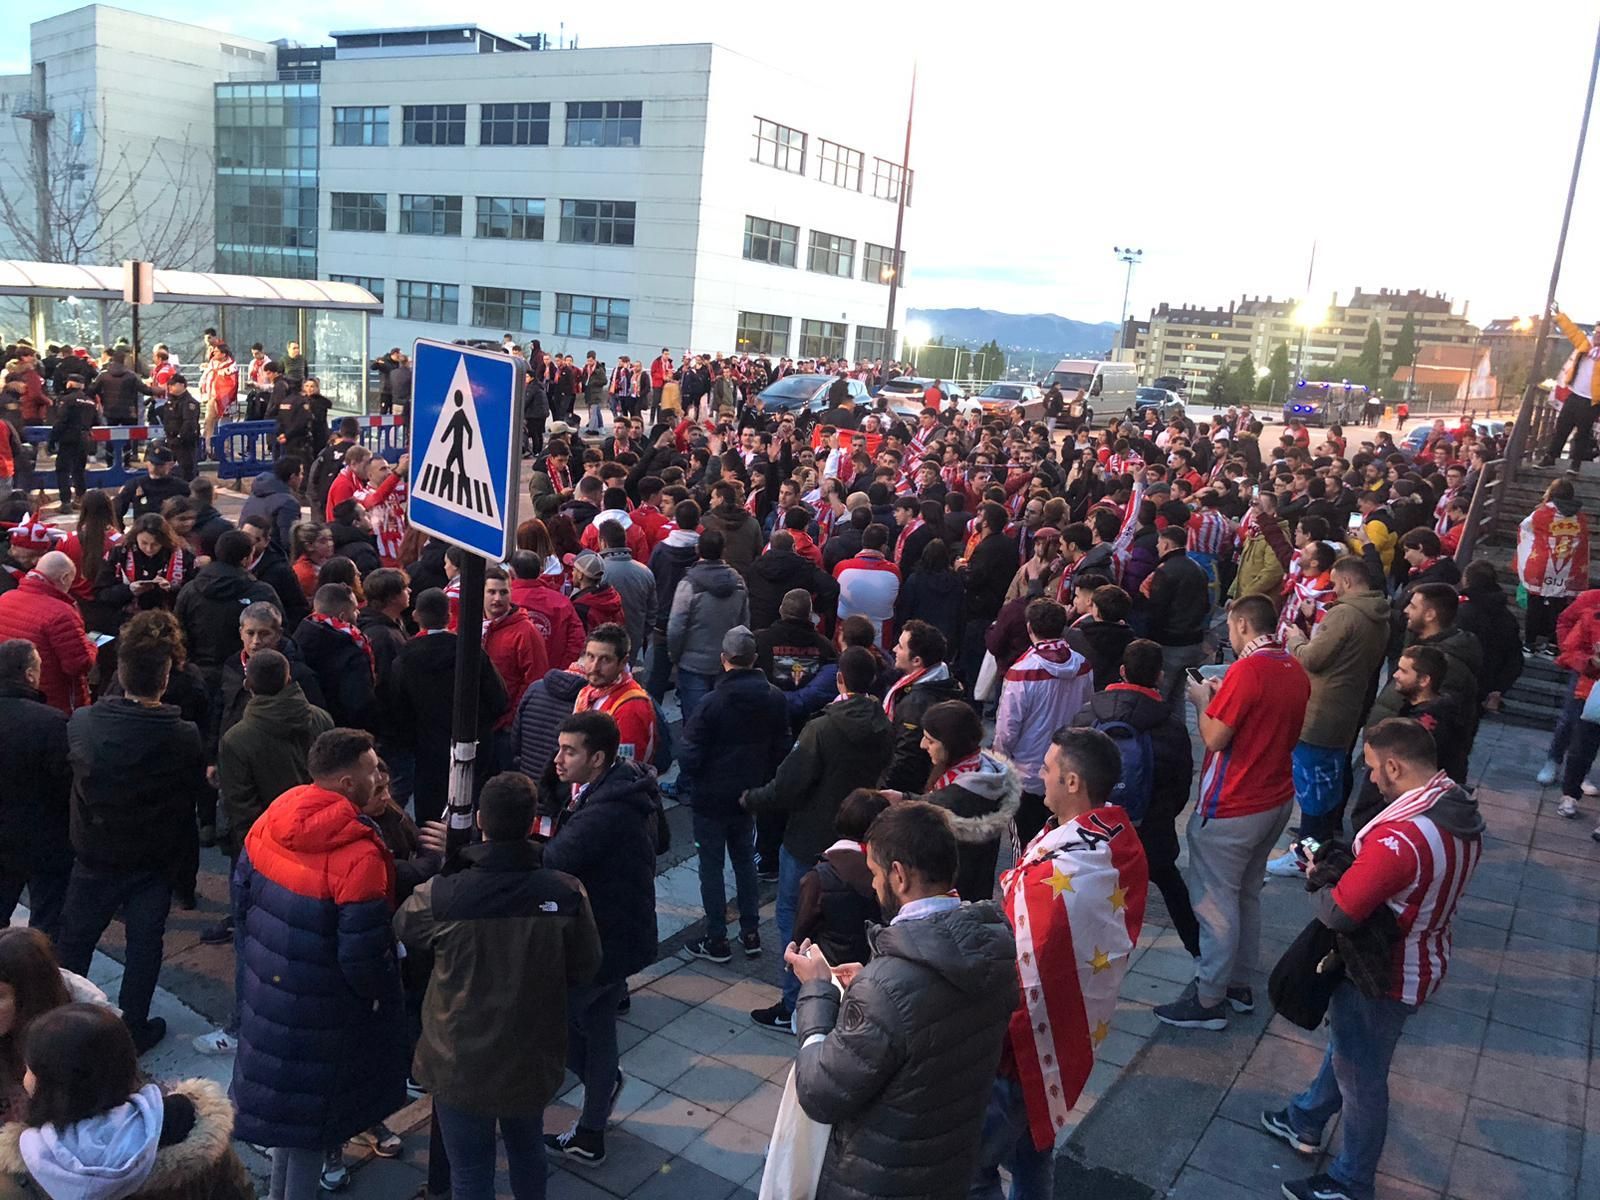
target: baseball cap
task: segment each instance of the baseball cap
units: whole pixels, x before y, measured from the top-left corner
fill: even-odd
[[[575,570],[591,578],[601,578],[604,573],[604,561],[597,553],[591,550],[587,550],[575,555],[572,565]]]
[[[732,659],[740,660],[753,657],[757,649],[755,638],[750,629],[744,625],[739,625],[730,629],[723,637],[721,647],[722,654]]]

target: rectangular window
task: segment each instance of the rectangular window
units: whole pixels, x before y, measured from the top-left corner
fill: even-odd
[[[797,263],[798,227],[747,215],[744,236],[743,257],[748,260],[770,263],[793,268]]]
[[[835,359],[845,356],[847,326],[842,323],[802,319],[798,354],[802,358],[824,358]]]
[[[336,231],[384,232],[386,228],[386,193],[372,193],[333,192],[330,196],[330,228]]]
[[[855,191],[860,191],[864,158],[863,153],[824,139],[819,139],[818,168],[818,179],[825,183]]]
[[[473,286],[473,326],[510,331],[538,333],[540,329],[540,291],[534,290]]]
[[[390,111],[388,106],[333,107],[333,144],[337,146],[387,146],[389,142],[389,117]]]
[[[737,352],[743,354],[764,354],[772,356],[785,356],[788,352],[791,321],[788,317],[761,313],[739,312],[736,339]]]
[[[566,102],[565,145],[570,146],[637,146],[641,144],[642,101]]]
[[[408,105],[403,107],[403,145],[465,146],[466,108],[465,104],[436,104],[432,105]]]
[[[479,197],[477,199],[476,236],[480,238],[497,238],[515,240],[542,240],[544,235],[545,200],[515,197]]]
[[[885,332],[882,327],[857,326],[856,333],[855,356],[858,361],[863,360],[871,361],[885,358],[887,354]]]
[[[397,298],[395,317],[401,319],[453,325],[458,323],[459,287],[453,284],[406,280],[397,280],[396,288]]]
[[[864,244],[862,281],[888,284],[894,276],[894,259],[893,248],[868,242]],[[905,259],[903,250],[899,257],[898,267],[902,274],[901,285],[905,282],[903,275]]]
[[[806,136],[803,132],[757,117],[754,135],[754,161],[770,166],[789,173],[803,174],[806,146]]]
[[[807,270],[849,279],[854,273],[855,240],[813,230],[810,235]]]
[[[385,279],[378,277],[370,277],[354,275],[330,274],[329,280],[335,282],[341,282],[354,284],[363,288],[369,292],[380,302],[384,301],[385,291]]]
[[[462,220],[462,198],[457,196],[423,195],[401,194],[400,199],[400,233],[428,236],[460,236]]]
[[[624,342],[628,340],[629,304],[627,300],[558,293],[556,299],[556,317],[555,332],[557,336]]]
[[[563,200],[561,212],[560,241],[570,243],[609,245],[634,245],[636,202],[580,200]]]
[[[875,157],[873,161],[872,194],[876,197],[898,203],[902,168],[900,164]],[[914,171],[906,192],[906,204],[910,206],[914,182]]]
[[[550,103],[486,103],[481,106],[480,129],[480,145],[549,145]]]

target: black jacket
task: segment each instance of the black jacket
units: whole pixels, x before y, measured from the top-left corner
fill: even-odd
[[[1468,588],[1461,591],[1456,621],[1458,627],[1475,635],[1483,651],[1482,665],[1477,675],[1479,704],[1491,692],[1505,693],[1513,687],[1522,673],[1524,666],[1519,624],[1509,608],[1506,595],[1497,584],[1484,588]]]
[[[310,603],[284,552],[277,545],[268,542],[250,571],[253,577],[271,587],[284,618],[284,633],[291,635],[310,611]]]
[[[290,545],[293,525],[301,520],[301,505],[287,484],[270,471],[257,474],[252,483],[250,496],[245,502],[240,514],[241,523],[258,514],[270,518],[269,530],[273,546],[286,555]],[[319,504],[313,508],[313,515],[318,518],[325,509]]]
[[[0,777],[7,781],[0,791],[0,877],[7,881],[26,879],[33,869],[70,864],[69,817],[70,766],[68,760],[68,717],[43,701],[43,694],[29,687],[0,688],[0,726],[6,733],[0,740]]]
[[[300,624],[293,637],[306,663],[316,675],[326,702],[322,705],[334,719],[336,726],[359,729],[373,729],[377,717],[373,663],[366,651],[344,632],[308,618]]]
[[[1091,617],[1069,627],[1066,636],[1069,645],[1088,659],[1094,674],[1094,687],[1098,692],[1119,680],[1123,655],[1128,645],[1138,636],[1126,622],[1101,622]]]
[[[216,541],[223,533],[236,527],[213,506],[207,505],[198,511],[195,524],[190,535],[200,547],[199,553],[206,557],[214,557]]]
[[[823,547],[823,564],[825,571],[831,574],[838,564],[857,555],[862,548],[862,531],[847,523],[837,527],[833,533],[829,535]]]
[[[174,473],[161,478],[152,477],[147,474],[134,477],[120,490],[114,500],[114,507],[119,517],[130,522],[149,513],[159,513],[163,504],[170,498],[189,496],[189,484]]]
[[[363,578],[383,565],[377,550],[375,536],[358,528],[335,521],[328,525],[335,544],[335,554],[351,559],[359,576]]]
[[[790,724],[785,698],[760,669],[754,668],[725,670],[684,727],[677,755],[682,773],[693,782],[691,801],[695,812],[722,820],[742,816],[738,798],[745,790],[768,783],[791,745]]]
[[[1176,861],[1179,849],[1173,823],[1188,801],[1194,766],[1190,739],[1181,717],[1176,717],[1168,703],[1142,689],[1122,684],[1100,691],[1072,718],[1071,727],[1088,727],[1107,722],[1122,722],[1150,736],[1152,761],[1152,788],[1149,806],[1139,828],[1148,854],[1158,860],[1154,865],[1166,865]]]
[[[783,594],[792,589],[802,589],[811,594],[816,608],[825,608],[835,601],[839,590],[837,582],[809,559],[793,551],[769,550],[756,558],[746,571],[750,608],[751,629],[759,632],[777,621]]]
[[[357,618],[357,626],[367,638],[373,654],[376,671],[377,684],[381,692],[387,681],[395,660],[408,641],[408,635],[403,626],[372,607],[361,608]]]
[[[175,607],[175,614],[183,627],[190,660],[199,667],[211,686],[216,686],[224,662],[239,655],[242,647],[239,629],[240,613],[251,603],[263,601],[279,605],[278,595],[271,585],[254,578],[244,568],[215,561],[206,565],[179,593]]]
[[[756,666],[782,691],[791,692],[798,690],[811,680],[824,664],[835,661],[837,653],[831,642],[821,635],[809,621],[795,621],[780,617],[756,634],[757,654]]]
[[[313,460],[306,473],[305,486],[310,501],[313,519],[319,519],[326,511],[326,501],[333,481],[343,467],[344,453],[355,443],[335,439],[328,442]]]
[[[1148,638],[1164,646],[1190,646],[1199,644],[1204,638],[1210,606],[1209,582],[1205,570],[1190,558],[1185,550],[1173,550],[1162,557],[1150,577],[1150,589],[1144,609]]]
[[[71,841],[79,862],[98,869],[156,872],[176,884],[193,880],[199,854],[195,805],[206,788],[201,732],[172,705],[147,706],[115,696],[73,713],[68,726],[69,756],[72,768]]]
[[[181,397],[169,396],[160,409],[160,419],[169,446],[182,444],[187,447],[197,447],[201,438],[203,418],[199,401],[192,393],[187,392]]]
[[[401,744],[412,746],[416,757],[415,793],[424,811],[441,812],[447,795],[457,635],[441,631],[410,639],[396,657],[385,687],[383,722]],[[480,744],[491,737],[494,726],[510,705],[503,683],[486,654],[480,653],[478,719]]]
[[[599,986],[621,981],[655,961],[657,954],[655,875],[655,842],[652,821],[659,818],[660,802],[653,773],[627,760],[618,760],[574,801],[567,798],[570,790],[562,784],[556,797],[561,803],[554,834],[544,847],[543,867],[575,876],[586,889],[603,946],[602,961],[595,981]]]
[[[651,552],[649,567],[657,581],[657,601],[655,631],[662,634],[666,632],[677,585],[698,559],[697,545],[691,544],[674,544],[669,533],[668,538],[657,544]]]
[[[429,588],[444,588],[448,581],[444,567],[448,544],[436,538],[430,538],[423,548],[417,561],[407,568],[407,574],[414,596]]]
[[[926,751],[921,748],[923,716],[930,707],[943,701],[964,699],[965,693],[960,683],[948,676],[935,681],[922,680],[901,691],[895,700],[891,714],[893,746],[892,756],[884,775],[882,787],[901,791],[920,792],[927,787],[932,764]]]
[[[75,390],[62,397],[60,410],[52,427],[49,446],[52,451],[64,448],[87,451],[91,443],[90,429],[98,423],[99,414],[91,398],[83,390]]]
[[[1006,591],[1019,565],[1016,543],[1002,532],[989,533],[975,546],[968,560],[965,576],[965,610],[968,621],[993,622],[1004,603]]]
[[[961,630],[964,607],[964,587],[961,575],[951,570],[937,572],[916,570],[904,576],[896,601],[896,622],[901,625],[909,619],[920,619],[945,632],[948,641],[955,643]]]
[[[138,397],[155,395],[154,391],[125,366],[117,363],[110,363],[88,388],[89,394],[99,399],[109,424],[136,424],[140,405]]]

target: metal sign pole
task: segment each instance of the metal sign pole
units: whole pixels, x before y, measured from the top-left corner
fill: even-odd
[[[471,839],[474,806],[473,793],[475,760],[478,749],[478,701],[480,689],[481,643],[486,561],[470,551],[464,557],[460,574],[461,589],[457,638],[452,721],[452,746],[447,805],[449,852],[452,856]]]

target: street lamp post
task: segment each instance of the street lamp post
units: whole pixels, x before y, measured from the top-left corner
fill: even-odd
[[[1505,451],[1505,479],[1514,479],[1524,452],[1540,382],[1542,359],[1550,329],[1563,258],[1596,88],[1597,79],[1600,75],[1600,29],[1597,29],[1595,48],[1562,221],[1545,304],[1534,343],[1534,358],[1520,408]]]
[[[1142,249],[1114,246],[1114,252],[1120,261],[1126,264],[1125,290],[1120,315],[1119,331],[1117,337],[1117,343],[1113,351],[1113,358],[1116,351],[1122,349],[1127,330],[1129,297],[1131,292],[1131,279],[1134,268],[1142,259],[1143,253]]]

